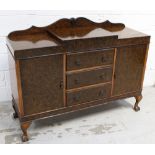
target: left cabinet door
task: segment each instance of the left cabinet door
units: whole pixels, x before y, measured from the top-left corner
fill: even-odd
[[[29,115],[47,111],[61,108],[65,105],[63,100],[64,96],[63,81],[64,77],[63,68],[64,63],[63,60],[63,54],[57,54],[59,55],[54,55],[35,58],[31,58],[23,60],[19,60],[20,73],[21,79],[22,92],[23,100],[23,105],[24,115]]]

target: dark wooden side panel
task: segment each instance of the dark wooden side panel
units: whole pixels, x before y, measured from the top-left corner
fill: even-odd
[[[143,70],[145,62],[145,57],[147,49],[147,45],[145,44],[143,45],[138,45],[125,47],[121,47],[117,49],[116,61],[115,72],[115,78],[114,83],[113,96],[127,93],[135,91],[140,91],[141,87],[141,83],[143,75]]]
[[[48,56],[42,57],[23,60],[20,61],[21,76],[23,93],[23,97],[24,115],[28,115],[55,109],[60,108],[64,106],[63,99],[63,83],[62,85],[63,77],[63,55],[59,54],[59,55]]]

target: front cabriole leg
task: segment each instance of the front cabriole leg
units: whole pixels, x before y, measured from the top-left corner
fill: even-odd
[[[142,99],[142,95],[138,95],[140,96],[135,96],[136,102],[134,106],[134,109],[136,112],[140,110],[140,107],[138,105],[139,103]]]
[[[22,139],[23,142],[25,142],[29,140],[29,139],[28,135],[27,130],[31,124],[31,122],[21,122],[21,128],[23,132]]]

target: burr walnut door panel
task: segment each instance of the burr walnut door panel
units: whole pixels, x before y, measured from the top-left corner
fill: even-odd
[[[117,51],[116,61],[115,70],[115,75],[114,86],[113,95],[118,95],[136,91],[138,91],[141,89],[143,77],[143,72],[144,68],[145,58],[147,47],[147,45],[133,45],[135,46],[122,47],[118,48]]]
[[[33,58],[25,60],[20,60],[20,67],[22,86],[23,99],[24,113],[26,115],[30,115],[36,113],[44,112],[46,111],[55,109],[60,108],[64,106],[63,101],[63,55],[59,54],[59,55],[48,56],[36,58]]]

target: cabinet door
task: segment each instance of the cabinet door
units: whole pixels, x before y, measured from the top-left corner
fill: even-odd
[[[33,58],[25,60],[20,60],[20,67],[22,90],[23,100],[24,114],[27,115],[38,113],[60,108],[64,106],[63,99],[64,92],[63,89],[63,55],[59,54],[61,55],[45,56],[46,57]]]
[[[115,70],[115,76],[113,94],[114,96],[123,94],[136,91],[140,91],[141,89],[143,77],[144,69],[145,58],[147,47],[147,45],[134,45],[136,46],[121,47],[117,49],[116,61]]]

